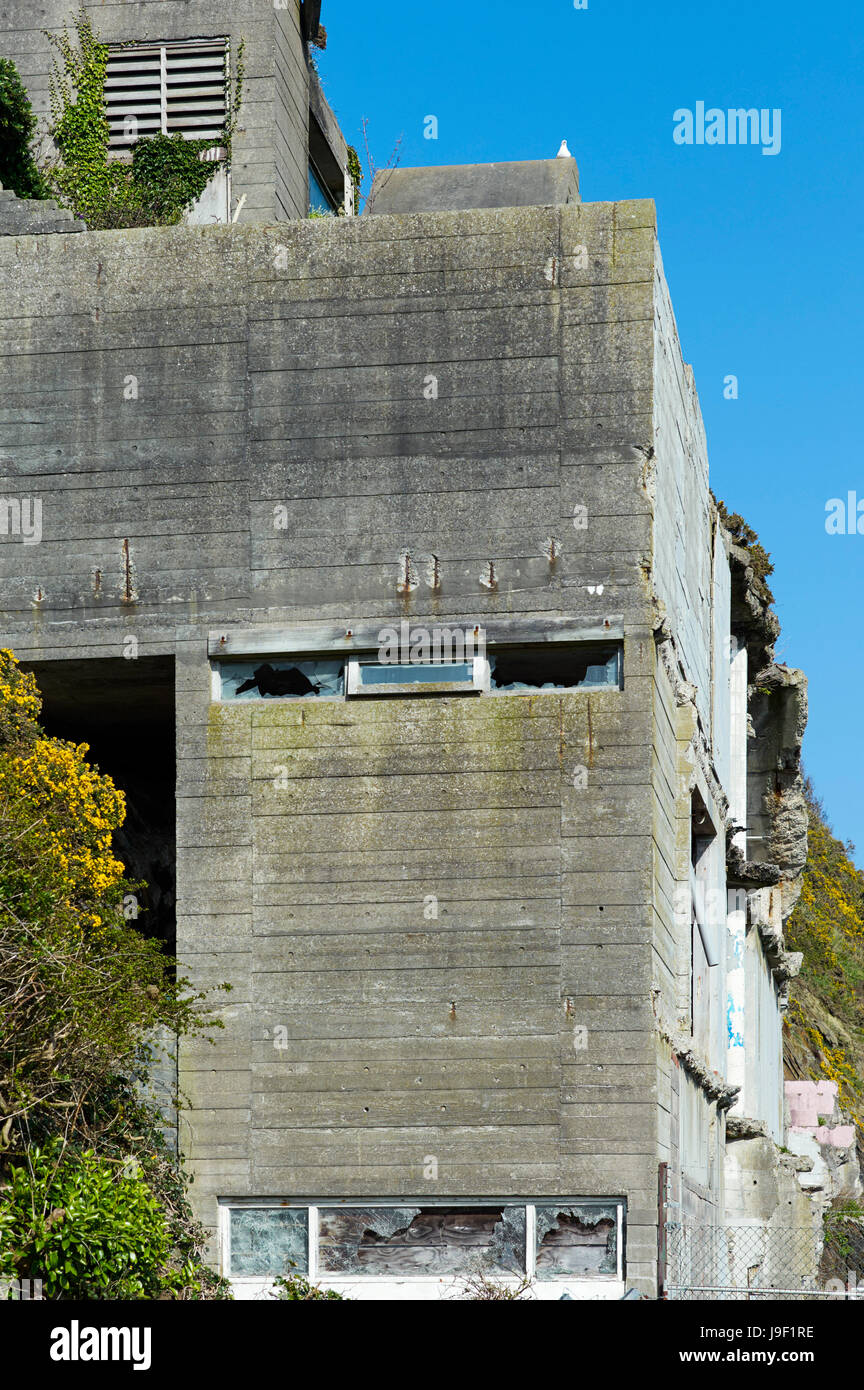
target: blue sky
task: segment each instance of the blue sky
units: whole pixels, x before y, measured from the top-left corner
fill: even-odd
[[[367,117],[375,160],[384,165],[400,133],[402,166],[551,157],[565,137],[579,164],[585,201],[653,197],[657,202],[662,250],[685,355],[693,365],[707,429],[713,491],[755,527],[777,566],[771,581],[783,630],[777,656],[806,670],[811,684],[805,761],[837,834],[854,841],[864,865],[864,755],[857,727],[864,685],[864,650],[852,618],[864,599],[864,535],[827,535],[825,502],[854,490],[864,500],[864,469],[852,411],[861,397],[864,278],[862,270],[864,34],[859,3],[732,0],[714,5],[685,0],[588,0],[587,10],[563,0],[535,4],[482,0],[463,5],[367,0],[323,0],[328,46],[319,63],[324,87],[348,139],[360,147],[360,119]],[[675,144],[673,113],[701,101],[709,107],[781,108],[782,145],[774,157],[753,146]],[[424,116],[438,116],[438,141],[423,139]],[[724,377],[738,376],[739,399],[724,400]]]

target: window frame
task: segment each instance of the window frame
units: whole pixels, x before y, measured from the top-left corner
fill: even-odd
[[[401,1296],[420,1298],[444,1292],[449,1296],[466,1274],[455,1273],[422,1275],[391,1274],[333,1273],[320,1269],[319,1248],[319,1211],[336,1207],[359,1208],[420,1206],[448,1208],[525,1207],[525,1271],[520,1274],[491,1274],[493,1281],[513,1288],[526,1276],[545,1297],[560,1299],[565,1291],[585,1298],[621,1298],[626,1276],[625,1249],[627,1202],[625,1197],[567,1197],[435,1198],[415,1196],[398,1197],[287,1199],[248,1197],[219,1197],[218,1202],[218,1239],[220,1271],[241,1299],[262,1297],[274,1290],[276,1275],[232,1275],[231,1270],[231,1211],[235,1209],[304,1209],[307,1213],[307,1270],[302,1274],[309,1282],[356,1296]],[[585,1276],[537,1274],[536,1265],[536,1210],[545,1206],[574,1207],[614,1207],[616,1211],[616,1273]]]
[[[583,695],[618,692],[624,690],[624,644],[622,638],[613,638],[606,645],[617,647],[616,683],[565,687],[512,689],[492,687],[492,658],[500,651],[520,651],[532,645],[518,642],[495,642],[483,656],[467,656],[462,660],[421,663],[392,663],[400,665],[422,664],[472,666],[472,680],[448,682],[395,682],[363,687],[358,679],[361,665],[387,665],[376,660],[374,649],[355,648],[350,652],[336,652],[333,647],[312,647],[284,652],[275,648],[271,651],[260,650],[246,655],[239,648],[225,656],[210,655],[211,701],[228,704],[240,703],[225,693],[225,672],[240,664],[267,663],[300,665],[312,662],[339,662],[345,666],[342,694],[291,697],[292,702],[308,699],[348,700],[399,697],[428,698],[453,695],[502,698]],[[575,641],[566,645],[576,648],[598,644]],[[272,703],[280,697],[271,697]]]
[[[475,695],[490,692],[490,664],[486,657],[473,656],[461,661],[445,661],[392,663],[401,669],[412,664],[420,670],[423,665],[472,667],[471,681],[452,681],[430,682],[415,681],[383,682],[375,686],[361,684],[360,672],[363,666],[373,666],[386,671],[388,664],[361,655],[347,658],[345,664],[344,698],[348,699],[361,698],[378,698],[399,695],[424,696],[453,695]]]
[[[338,215],[339,209],[345,203],[336,203],[335,197],[311,154],[308,159],[309,183],[309,215],[325,216],[329,214]],[[312,188],[313,180],[327,208],[327,213],[314,205],[312,195]]]

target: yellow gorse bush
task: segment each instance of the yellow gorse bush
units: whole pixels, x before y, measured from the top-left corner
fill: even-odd
[[[804,952],[800,978],[793,982],[791,1004],[786,1023],[787,1042],[799,1059],[806,1054],[819,1066],[810,1075],[822,1075],[838,1084],[840,1099],[860,1125],[864,1119],[864,876],[853,861],[854,848],[835,837],[809,782],[805,788],[809,810],[808,855],[800,898],[785,930],[789,948]]]
[[[34,676],[21,670],[12,652],[0,648],[0,809],[5,823],[12,816],[28,841],[35,836],[43,869],[50,873],[53,890],[84,932],[99,932],[111,907],[122,895],[124,866],[112,851],[112,834],[124,823],[125,797],[109,778],[87,763],[88,745],[71,743],[45,735],[37,723],[42,704]]]
[[[125,815],[125,796],[109,779],[87,764],[88,744],[77,745],[42,736],[35,739],[25,756],[0,758],[0,799],[26,801],[34,822],[41,826],[43,852],[52,861],[56,883],[71,905],[81,910],[83,924],[96,929],[103,923],[101,914],[87,909],[121,885],[125,868],[112,852],[112,833],[122,825]]]
[[[41,698],[33,675],[21,671],[13,654],[7,649],[0,648],[0,744],[17,742],[33,728],[41,710]]]

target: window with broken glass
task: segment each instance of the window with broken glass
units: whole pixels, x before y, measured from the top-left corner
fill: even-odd
[[[289,699],[323,697],[341,697],[344,693],[344,661],[310,658],[247,662],[223,663],[219,673],[219,697],[223,700],[257,700],[263,698]]]
[[[223,1204],[224,1268],[231,1279],[267,1279],[294,1271],[313,1278],[436,1279],[484,1274],[492,1278],[536,1278],[540,1280],[614,1280],[623,1278],[624,1202],[591,1200],[537,1203],[512,1202],[457,1205],[336,1204],[315,1206]]]
[[[562,690],[620,687],[622,678],[622,650],[620,645],[551,644],[530,648],[502,648],[493,651],[490,658],[490,687],[493,693],[514,693],[541,690]]]
[[[356,699],[408,695],[412,696],[514,694],[623,688],[623,653],[621,644],[548,644],[536,647],[498,647],[487,657],[472,656],[457,660],[387,662],[378,660],[370,653],[338,659],[301,655],[296,657],[224,662],[217,667],[216,699],[225,700],[340,698]]]

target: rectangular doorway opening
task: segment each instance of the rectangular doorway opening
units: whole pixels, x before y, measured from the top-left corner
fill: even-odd
[[[72,742],[89,744],[88,760],[125,792],[127,809],[124,825],[114,836],[114,847],[130,879],[145,882],[138,895],[141,911],[136,923],[145,936],[159,938],[173,958],[176,946],[175,888],[175,831],[176,809],[174,657],[72,659],[46,662],[22,662],[22,668],[33,672],[44,701],[40,721],[47,734]]]

